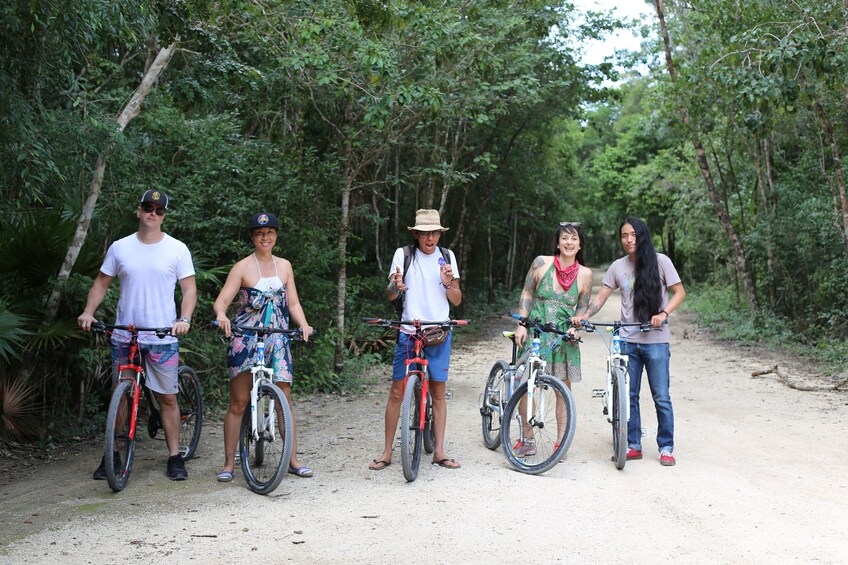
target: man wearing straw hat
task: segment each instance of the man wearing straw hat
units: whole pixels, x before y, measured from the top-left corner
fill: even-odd
[[[441,225],[438,210],[422,209],[417,211],[415,225],[409,228],[416,242],[408,249],[398,248],[395,252],[390,270],[387,297],[391,302],[404,293],[402,320],[450,320],[450,304],[458,306],[462,299],[458,270],[453,252],[438,246],[441,233],[448,229]],[[425,348],[429,367],[434,426],[434,440],[433,463],[451,469],[459,468],[461,464],[445,454],[443,442],[446,423],[446,406],[445,393],[451,350],[452,335],[449,331],[444,342]],[[399,333],[393,364],[393,379],[385,413],[385,441],[383,453],[368,466],[372,470],[381,470],[391,464],[394,439],[403,397],[405,366],[404,360],[412,357],[412,341],[409,336],[413,329],[403,327]],[[404,261],[407,253],[410,260]]]

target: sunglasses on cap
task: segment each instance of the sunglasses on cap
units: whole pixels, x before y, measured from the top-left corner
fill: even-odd
[[[146,213],[154,212],[155,210],[156,215],[160,216],[164,216],[166,212],[164,208],[147,203],[141,205],[142,210]]]
[[[578,227],[582,224],[579,222],[560,222],[560,227]]]

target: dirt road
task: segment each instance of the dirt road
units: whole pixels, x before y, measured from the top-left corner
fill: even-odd
[[[123,493],[113,495],[105,483],[89,479],[100,457],[96,446],[56,464],[34,468],[25,480],[0,479],[0,563],[202,562],[333,563],[603,562],[648,563],[676,560],[711,563],[848,562],[845,534],[848,523],[848,394],[798,392],[769,377],[752,379],[751,371],[773,363],[756,351],[718,345],[680,314],[672,316],[672,395],[676,417],[676,467],[661,467],[655,452],[655,413],[645,383],[642,401],[645,458],[617,471],[610,461],[611,436],[598,399],[591,398],[591,389],[601,386],[604,350],[597,336],[586,336],[583,346],[584,380],[573,388],[578,410],[578,431],[565,461],[543,476],[529,476],[513,471],[500,451],[488,451],[482,444],[477,400],[490,366],[497,358],[508,357],[510,344],[497,333],[514,326],[504,318],[473,343],[467,339],[456,348],[451,371],[447,453],[463,463],[459,471],[424,465],[415,484],[405,483],[396,449],[394,464],[381,472],[367,471],[366,464],[379,454],[387,378],[369,393],[355,398],[318,397],[298,402],[302,462],[316,469],[315,478],[301,479],[290,475],[270,497],[248,492],[239,473],[231,484],[218,484],[214,478],[222,459],[221,424],[207,424],[198,458],[188,463],[189,481],[174,483],[164,477],[164,445],[149,440],[140,445],[131,483]],[[595,320],[613,320],[619,310],[615,294]]]

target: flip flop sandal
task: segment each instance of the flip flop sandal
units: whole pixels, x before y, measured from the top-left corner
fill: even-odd
[[[229,482],[233,480],[234,476],[233,471],[221,471],[217,476],[218,482]]]
[[[386,462],[388,461],[374,459],[373,462],[374,465],[369,465],[368,468],[374,471],[378,471],[382,470],[391,465],[391,462]]]

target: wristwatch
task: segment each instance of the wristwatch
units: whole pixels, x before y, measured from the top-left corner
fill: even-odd
[[[191,323],[191,322],[190,318],[186,317],[182,317],[178,319],[177,322],[182,322],[186,323],[190,325]]]

